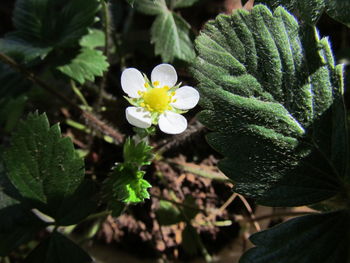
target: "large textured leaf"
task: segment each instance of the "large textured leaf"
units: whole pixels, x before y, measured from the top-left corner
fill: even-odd
[[[241,258],[240,263],[296,263],[294,262],[303,263],[317,262],[328,263],[342,263],[349,262],[350,258],[350,252],[349,248],[350,238],[350,216],[349,211],[343,211],[345,210],[323,214],[312,215],[296,218],[274,227],[268,230],[252,235],[251,240],[257,247],[250,250]]]
[[[77,245],[67,238],[55,231],[48,239],[44,241],[29,254],[24,263],[88,263],[93,261],[88,254]]]
[[[109,65],[106,58],[101,51],[85,47],[81,49],[80,53],[68,64],[56,68],[60,71],[71,78],[82,84],[88,80],[93,82],[96,76],[103,76],[103,73],[108,69]]]
[[[286,11],[280,7],[272,14],[264,5],[258,5],[250,12],[240,10],[231,15],[219,15],[215,21],[210,21],[195,42],[199,55],[193,67],[193,73],[200,83],[204,110],[199,117],[205,125],[216,132],[208,135],[208,142],[226,157],[219,165],[222,171],[236,182],[236,192],[255,198],[262,204],[276,206],[290,206],[310,204],[332,197],[343,190],[343,178],[347,176],[348,156],[344,106],[342,101],[343,89],[341,66],[335,66],[327,39],[319,40],[315,30],[311,28],[309,36],[300,37],[298,22]]]
[[[155,0],[154,2],[145,0],[135,2],[136,9],[143,13],[157,16],[151,28],[151,40],[155,47],[155,54],[161,56],[164,62],[170,62],[177,58],[186,61],[192,61],[195,55],[192,42],[189,36],[190,25],[180,16],[169,10],[164,0]]]
[[[314,25],[325,10],[332,17],[337,20],[349,26],[350,26],[350,2],[347,0],[257,0],[256,3],[260,3],[265,4],[272,8],[275,8],[281,5],[291,11],[297,11],[303,20],[312,25]]]
[[[63,225],[76,223],[87,214],[85,205],[81,206],[82,200],[88,205],[90,192],[82,188],[84,176],[84,162],[76,153],[70,139],[61,137],[59,126],[57,125],[50,127],[45,114],[40,115],[36,113],[34,114],[29,114],[26,120],[18,124],[16,132],[12,135],[11,147],[7,149],[4,156],[6,169],[8,173],[8,177],[22,197],[25,203],[56,219],[57,223]],[[72,220],[71,213],[76,215]]]

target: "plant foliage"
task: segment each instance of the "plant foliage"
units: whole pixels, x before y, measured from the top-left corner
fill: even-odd
[[[106,193],[109,203],[110,209],[116,208],[119,212],[120,208],[119,204],[115,207],[115,203],[119,202],[128,203],[137,203],[142,202],[150,197],[147,189],[151,187],[150,183],[144,179],[145,172],[141,170],[141,167],[145,165],[149,165],[153,158],[152,149],[148,144],[142,141],[138,143],[129,138],[125,142],[123,150],[124,162],[120,163],[115,166],[104,184]]]
[[[63,73],[83,85],[86,81],[94,81],[96,76],[102,77],[104,72],[108,69],[109,65],[105,56],[102,51],[96,49],[96,48],[105,46],[105,36],[103,32],[99,30],[90,30],[88,34],[83,37],[79,41],[81,48],[77,56],[74,58],[67,64],[57,67],[57,69]]]
[[[273,14],[264,5],[256,5],[251,12],[240,10],[231,15],[219,15],[216,20],[208,23],[196,41],[196,45],[199,55],[193,67],[193,73],[200,83],[204,110],[200,115],[201,121],[214,132],[208,135],[208,142],[218,151],[226,157],[219,165],[220,169],[235,182],[235,191],[254,198],[261,204],[273,206],[291,206],[308,205],[332,198],[337,198],[337,208],[346,208],[349,177],[348,170],[348,146],[343,94],[342,66],[335,66],[331,50],[327,39],[319,39],[315,29],[310,27],[301,35],[298,23],[284,8],[278,7]],[[287,250],[275,257],[276,262],[296,262],[289,259],[291,251]],[[296,234],[296,243],[309,242],[307,235],[301,231]],[[305,262],[313,262],[313,256],[305,254]],[[262,257],[260,262],[271,262],[268,257]],[[336,242],[340,247],[342,240],[337,238]],[[270,246],[265,252],[274,248]],[[241,262],[252,262],[246,259]]]
[[[61,137],[59,126],[56,124],[50,128],[47,118],[45,114],[33,113],[35,114],[29,114],[26,120],[19,123],[16,132],[12,134],[11,147],[4,153],[5,167],[8,172],[7,175],[12,184],[18,191],[21,197],[20,201],[29,206],[33,207],[55,219],[57,225],[70,225],[78,222],[93,210],[93,204],[90,200],[91,188],[87,183],[83,183],[84,177],[84,161],[77,154],[70,139]]]
[[[89,255],[74,243],[70,240],[58,232],[54,232],[48,239],[44,241],[30,253],[25,262],[26,263],[86,263],[93,262]]]
[[[151,29],[151,42],[155,44],[155,54],[161,56],[164,62],[171,62],[176,58],[186,61],[192,61],[195,55],[192,42],[189,35],[190,27],[188,23],[180,16],[170,9],[167,5],[165,0],[157,0],[153,1],[147,0],[139,0],[135,2],[135,7],[138,11],[148,15],[155,15],[156,17]],[[176,1],[174,8],[180,8],[192,5],[196,1],[190,1],[186,4],[182,3],[185,1]]]
[[[345,0],[259,0],[255,3],[262,3],[267,5],[272,8],[275,8],[281,5],[285,7],[291,11],[299,11],[301,16],[303,20],[312,25],[314,25],[324,11],[333,18],[346,25],[350,27],[350,2]]]

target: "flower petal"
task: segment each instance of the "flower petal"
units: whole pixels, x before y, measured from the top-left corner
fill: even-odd
[[[134,126],[141,128],[148,128],[150,127],[152,122],[151,120],[151,116],[150,112],[147,111],[141,107],[127,107],[126,110],[126,118],[129,123]]]
[[[172,106],[178,109],[183,110],[188,110],[194,108],[197,104],[199,100],[199,92],[195,89],[193,87],[187,86],[183,86],[175,91],[175,94],[172,99],[174,102],[171,103]]]
[[[121,85],[123,90],[129,97],[134,98],[139,98],[140,96],[137,91],[146,91],[146,88],[144,87],[145,81],[143,76],[140,71],[134,68],[128,68],[123,71],[123,72],[121,76]]]
[[[156,82],[157,80],[159,83],[160,87],[167,86],[170,88],[174,86],[175,86],[178,77],[175,69],[172,65],[168,64],[160,64],[153,69],[151,75],[151,79],[152,83]]]
[[[186,118],[179,114],[169,111],[167,111],[159,116],[159,127],[162,132],[169,134],[177,134],[181,133],[186,130],[187,126],[187,122]]]

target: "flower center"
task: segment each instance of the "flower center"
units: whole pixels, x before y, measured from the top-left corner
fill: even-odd
[[[171,99],[173,95],[173,94],[168,93],[169,89],[166,85],[162,88],[153,88],[141,94],[142,97],[144,102],[140,104],[142,105],[141,106],[146,108],[150,111],[158,112],[161,113],[171,108],[170,105]]]

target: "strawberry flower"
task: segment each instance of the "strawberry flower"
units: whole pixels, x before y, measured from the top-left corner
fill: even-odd
[[[128,122],[132,125],[141,128],[149,128],[152,124],[159,125],[160,130],[168,134],[178,134],[183,132],[187,127],[187,119],[181,115],[196,106],[199,100],[199,94],[197,90],[189,86],[184,86],[180,87],[181,83],[176,85],[178,77],[176,71],[172,65],[168,64],[160,64],[153,69],[151,75],[151,82],[146,76],[141,74],[141,72],[134,68],[128,68],[123,71],[121,78],[121,84],[123,91],[129,96],[125,98],[134,106],[126,107],[126,117]]]

